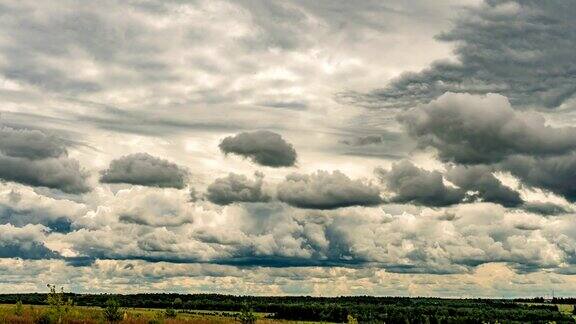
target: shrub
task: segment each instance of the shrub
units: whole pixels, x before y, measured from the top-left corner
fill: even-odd
[[[14,312],[16,316],[22,316],[24,311],[23,308],[22,302],[19,300],[16,304]]]
[[[245,306],[242,310],[240,314],[238,316],[238,320],[243,324],[252,324],[256,323],[256,317],[252,310]]]
[[[106,306],[104,309],[104,315],[105,319],[109,322],[116,322],[122,320],[123,316],[119,303],[114,299],[108,299],[106,302]]]
[[[164,312],[164,316],[168,318],[176,318],[177,314],[175,310],[172,308],[166,308]]]

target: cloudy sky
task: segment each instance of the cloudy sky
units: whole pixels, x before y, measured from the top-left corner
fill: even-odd
[[[576,2],[569,0],[366,0],[356,1],[338,0],[138,0],[58,1],[4,0],[0,6],[0,291],[44,292],[46,283],[55,283],[75,292],[214,292],[240,294],[455,296],[499,297],[572,294],[576,288],[576,120],[576,20]]]

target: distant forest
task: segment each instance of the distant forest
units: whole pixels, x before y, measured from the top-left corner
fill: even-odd
[[[545,323],[552,321],[559,323],[574,323],[572,316],[560,312],[555,304],[576,304],[576,298],[557,298],[546,303],[543,298],[508,300],[474,299],[411,298],[403,297],[371,297],[367,296],[349,297],[270,297],[238,296],[214,294],[135,294],[128,295],[116,294],[75,294],[69,293],[65,295],[72,299],[77,306],[105,306],[108,300],[115,299],[122,307],[135,308],[170,308],[182,310],[240,311],[247,308],[255,312],[269,313],[271,318],[302,321],[317,321],[346,322],[349,314],[362,323],[379,322],[400,323],[481,323],[485,322],[516,323],[520,322]],[[33,294],[0,294],[0,304],[10,304],[20,301],[24,304],[46,304],[47,294]]]

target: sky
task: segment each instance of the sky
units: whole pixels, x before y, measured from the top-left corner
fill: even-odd
[[[576,289],[576,63],[573,58],[576,47],[576,2],[569,0],[319,0],[138,0],[56,1],[6,0],[0,2],[0,173],[0,292],[44,292],[48,282],[78,293],[124,292],[157,292],[335,296],[342,295],[476,297],[555,296],[571,296]]]

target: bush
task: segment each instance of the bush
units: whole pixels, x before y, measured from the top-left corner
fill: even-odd
[[[164,316],[168,318],[176,318],[177,314],[175,310],[172,308],[166,308],[164,312]]]
[[[16,316],[22,316],[24,311],[23,310],[23,306],[21,301],[19,300],[16,304],[14,312]]]
[[[106,306],[104,310],[104,315],[105,319],[109,322],[116,322],[122,320],[123,316],[123,314],[120,308],[119,302],[113,299],[108,299],[106,302]]]
[[[244,307],[241,312],[238,316],[238,320],[243,324],[252,324],[256,323],[256,317],[252,310],[247,307]]]

